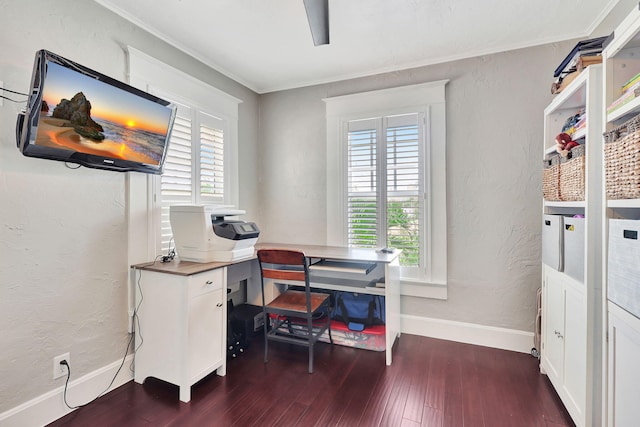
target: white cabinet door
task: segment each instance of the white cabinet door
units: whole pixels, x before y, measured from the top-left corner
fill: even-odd
[[[609,301],[609,322],[608,351],[609,363],[608,396],[608,426],[613,427],[622,427],[638,425],[640,413],[640,320]]]
[[[188,361],[187,365],[189,370],[188,379],[190,383],[194,383],[211,372],[212,368],[220,366],[222,359],[221,332],[222,331],[223,311],[222,290],[219,289],[195,296],[189,302],[188,317]]]
[[[586,311],[584,285],[568,276],[549,267],[544,267],[544,276],[543,325],[543,346],[541,354],[541,367],[547,374],[577,426],[584,426],[586,421],[585,412],[587,383],[586,372],[587,331],[586,324]]]
[[[586,351],[587,347],[586,336],[586,319],[584,295],[582,284],[566,276],[564,280],[565,298],[565,325],[563,338],[564,344],[564,388],[569,401],[565,402],[569,411],[577,415],[573,419],[585,420],[584,412],[586,397]]]
[[[557,387],[561,386],[563,375],[564,346],[562,338],[564,334],[564,292],[563,285],[560,274],[549,268],[545,268],[545,289],[543,305],[543,321],[545,326],[543,336],[544,343],[543,350],[541,354],[543,366],[551,380]]]

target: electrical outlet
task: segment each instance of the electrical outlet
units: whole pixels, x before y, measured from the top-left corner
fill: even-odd
[[[69,366],[70,364],[70,353],[66,353],[53,358],[53,380],[67,375],[68,370],[67,366],[59,364],[62,361],[66,361]]]

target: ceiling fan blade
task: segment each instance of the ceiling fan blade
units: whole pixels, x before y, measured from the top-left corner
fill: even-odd
[[[329,11],[328,0],[303,0],[307,15],[308,20],[312,35],[313,41],[315,46],[329,44]]]

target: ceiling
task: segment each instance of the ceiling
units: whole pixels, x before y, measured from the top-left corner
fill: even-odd
[[[259,93],[263,93],[393,71],[575,38],[586,38],[619,0],[329,0],[330,45],[314,46],[302,0],[95,0],[95,1],[231,78]]]

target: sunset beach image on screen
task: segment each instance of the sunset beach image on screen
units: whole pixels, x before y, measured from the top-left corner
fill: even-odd
[[[172,111],[166,107],[67,68],[53,62],[48,62],[36,141],[37,145],[80,152],[152,165],[158,165],[162,158]]]

